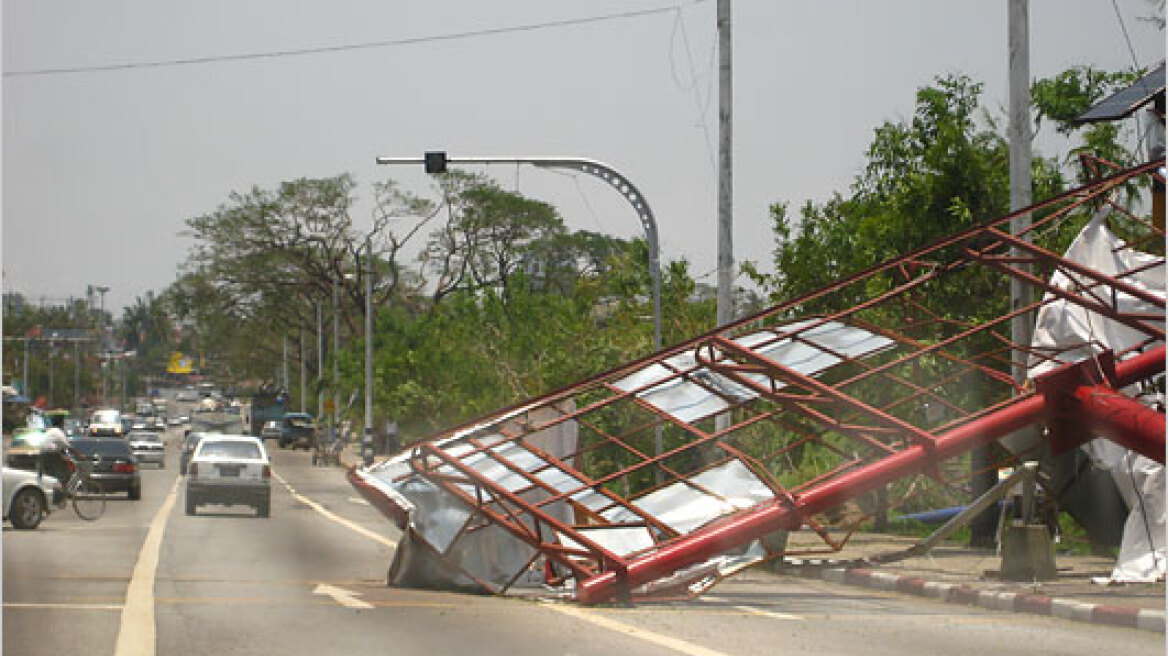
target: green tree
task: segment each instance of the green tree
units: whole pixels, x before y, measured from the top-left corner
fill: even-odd
[[[773,274],[767,275],[748,265],[745,271],[777,300],[795,298],[858,271],[934,241],[939,238],[1008,212],[1008,146],[992,121],[980,109],[981,85],[962,75],[948,75],[917,91],[912,120],[886,123],[878,127],[866,154],[866,165],[846,196],[838,193],[824,203],[804,203],[797,221],[788,215],[788,203],[780,201],[770,207],[776,240]],[[952,295],[954,302],[970,293],[970,285],[985,298],[1006,298],[1002,290],[993,288],[992,278],[982,279],[973,274],[931,294]],[[1036,157],[1033,165],[1034,197],[1045,198],[1064,186],[1056,166],[1048,160]],[[855,298],[828,297],[802,310],[811,312],[822,306],[843,307],[871,296],[878,288],[850,289]],[[984,310],[987,315],[997,313],[1001,308],[988,303]]]
[[[1037,80],[1032,86],[1032,98],[1038,127],[1045,121],[1050,121],[1060,135],[1077,138],[1077,142],[1066,155],[1064,164],[1073,168],[1080,185],[1099,174],[1081,159],[1083,155],[1091,155],[1124,167],[1135,165],[1142,156],[1125,146],[1122,136],[1123,122],[1076,123],[1075,119],[1105,97],[1137,80],[1145,71],[1132,70],[1116,72],[1103,71],[1086,66],[1077,66],[1051,77]]]

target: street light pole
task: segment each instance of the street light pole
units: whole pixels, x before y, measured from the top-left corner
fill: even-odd
[[[600,179],[616,189],[636,211],[644,229],[649,248],[650,270],[653,290],[654,322],[654,351],[661,350],[661,307],[658,230],[655,218],[644,196],[628,178],[608,164],[593,159],[574,157],[533,157],[529,156],[507,157],[448,157],[443,153],[428,153],[439,158],[443,168],[446,163],[459,164],[528,164],[541,168],[575,170]],[[427,157],[378,157],[375,161],[379,164],[427,164]]]
[[[662,349],[661,290],[658,229],[655,218],[644,196],[626,176],[607,164],[593,159],[573,157],[468,157],[450,158],[441,152],[433,152],[424,157],[377,157],[377,164],[426,164],[428,170],[436,163],[443,172],[447,163],[462,164],[529,164],[540,168],[567,169],[584,173],[603,180],[619,192],[637,213],[645,233],[649,248],[649,265],[652,285],[653,307],[654,352]],[[655,433],[655,454],[659,456],[663,451],[663,437],[661,426],[657,425]],[[661,479],[661,472],[658,468],[657,473],[659,483]]]

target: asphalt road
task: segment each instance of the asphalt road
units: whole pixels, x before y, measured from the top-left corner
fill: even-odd
[[[257,519],[249,508],[205,507],[196,517],[183,514],[181,478],[176,472],[177,431],[171,431],[167,469],[143,471],[143,499],[133,502],[116,497],[98,522],[82,522],[69,511],[57,511],[34,532],[3,528],[3,646],[5,654],[178,655],[474,654],[654,655],[849,654],[917,655],[1164,654],[1164,636],[1148,632],[1096,626],[1037,616],[995,612],[820,582],[753,573],[728,581],[701,600],[676,604],[588,608],[537,601],[386,588],[383,581],[396,533],[382,517],[358,499],[339,469],[311,468],[308,453],[272,450],[276,478],[270,519]]]

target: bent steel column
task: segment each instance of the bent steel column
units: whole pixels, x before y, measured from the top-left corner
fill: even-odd
[[[1071,394],[1078,405],[1077,409],[1082,418],[1087,432],[1096,437],[1104,437],[1163,465],[1165,461],[1165,415],[1105,386],[1081,386]]]

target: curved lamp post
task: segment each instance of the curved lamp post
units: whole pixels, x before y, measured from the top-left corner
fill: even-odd
[[[658,229],[655,218],[644,196],[626,176],[607,164],[590,158],[513,156],[507,157],[447,157],[446,152],[427,152],[424,157],[377,157],[377,164],[424,164],[427,173],[445,173],[448,163],[480,165],[491,164],[529,164],[541,168],[574,170],[593,176],[607,183],[621,194],[636,212],[644,230],[649,249],[649,265],[652,284],[654,335],[654,352],[662,348],[661,305]],[[370,402],[371,382],[367,382],[366,437],[372,433]],[[662,431],[659,425],[655,432],[655,453],[660,454],[663,449]],[[371,380],[369,360],[367,353],[366,375],[367,381]],[[366,457],[366,465],[371,464],[371,457]]]
[[[574,157],[534,157],[528,156],[506,157],[448,157],[442,152],[431,152],[422,157],[377,157],[377,164],[425,164],[427,173],[438,173],[445,172],[447,164],[529,164],[541,168],[574,170],[601,179],[620,193],[633,208],[641,222],[649,247],[650,269],[653,290],[654,322],[654,350],[661,350],[661,310],[658,230],[654,215],[644,196],[626,176],[607,164],[594,159]]]

